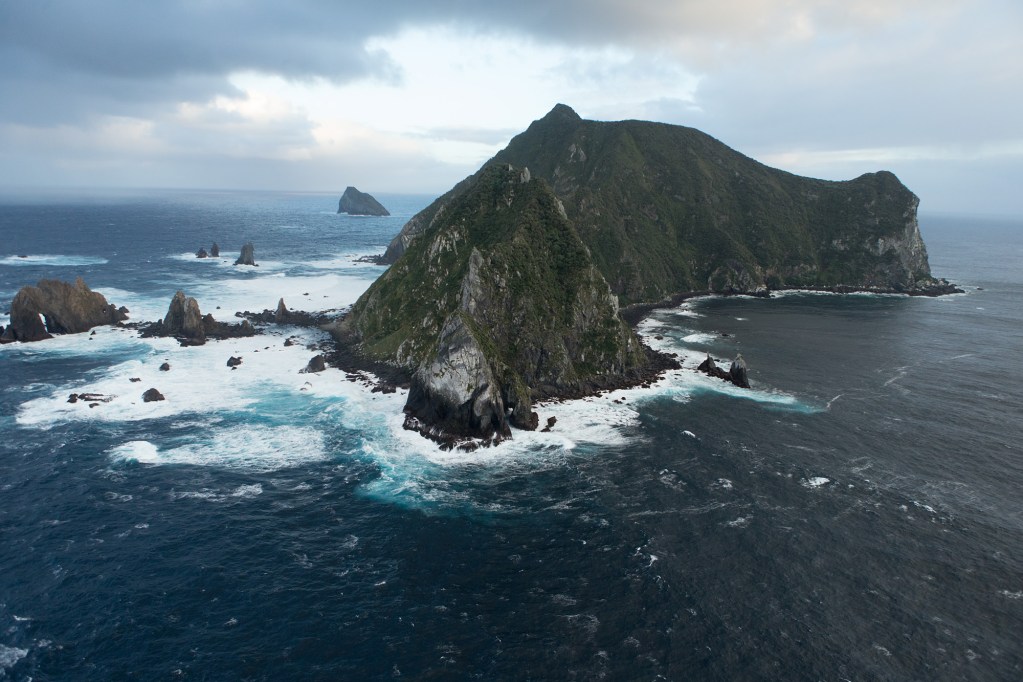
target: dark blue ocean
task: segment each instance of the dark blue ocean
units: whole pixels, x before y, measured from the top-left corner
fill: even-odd
[[[667,375],[655,387],[537,408],[541,418],[558,417],[552,433],[516,433],[512,443],[470,454],[444,453],[400,427],[403,396],[372,393],[337,370],[299,374],[325,335],[301,328],[270,328],[265,335],[189,348],[113,327],[38,343],[0,345],[0,679],[31,680],[441,680],[1014,680],[1023,674],[1023,221],[922,216],[934,274],[956,281],[967,293],[941,298],[790,293],[773,299],[707,298],[653,314],[639,327],[652,344],[681,353],[689,369],[708,352],[726,361],[741,351],[751,368],[752,391],[743,391],[685,369]],[[281,296],[293,310],[339,310],[352,303],[382,269],[357,259],[380,251],[429,197],[377,195],[393,218],[337,216],[337,195],[165,192],[93,197],[3,197],[0,207],[0,314],[21,285],[79,276],[138,321],[162,318],[174,292],[181,289],[221,320],[235,320],[234,311],[273,309]],[[245,241],[254,242],[258,269],[230,265]],[[68,404],[71,392],[102,393],[110,402]],[[198,261],[192,254],[216,240],[224,258]],[[153,386],[168,400],[144,404],[140,394]],[[225,366],[230,355],[244,358],[236,371]]]

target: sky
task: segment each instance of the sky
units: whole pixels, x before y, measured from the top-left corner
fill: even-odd
[[[329,0],[165,0],[0,0],[0,191],[34,188],[201,188],[340,192],[349,184],[372,193],[440,194],[471,172],[559,102],[595,120],[644,119],[691,126],[768,165],[803,175],[839,180],[882,169],[894,171],[921,199],[921,212],[1023,216],[1023,1],[1003,0],[521,0],[515,2],[391,0],[352,2]]]

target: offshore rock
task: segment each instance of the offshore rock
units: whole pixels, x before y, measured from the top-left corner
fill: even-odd
[[[708,354],[705,359],[696,369],[708,375],[731,383],[741,388],[751,388],[748,379],[748,367],[742,355],[738,354],[731,364],[730,368],[727,372],[717,365],[711,356]]]
[[[254,259],[254,246],[250,241],[242,247],[239,258],[235,261],[234,265],[241,265],[256,266]]]
[[[299,373],[316,373],[324,371],[326,368],[326,359],[324,355],[319,354],[310,359],[310,360],[305,368]]]
[[[741,354],[737,354],[736,358],[732,362],[729,371],[729,380],[735,385],[742,388],[750,388],[748,377],[748,369],[745,360]]]
[[[22,341],[26,342],[43,340],[55,334],[81,333],[100,325],[115,324],[127,318],[126,309],[118,309],[101,294],[91,291],[80,277],[72,284],[58,280],[40,280],[36,286],[27,286],[18,291],[11,304],[10,323],[0,337],[0,342]]]
[[[195,298],[185,296],[179,289],[173,297],[163,321],[163,329],[159,336],[173,336],[182,340],[187,340],[189,345],[203,345],[206,341],[206,333],[202,314]]]
[[[210,257],[215,257],[215,258],[220,256],[220,250],[218,244],[214,242],[209,253]]]
[[[164,401],[165,397],[155,388],[150,388],[143,393],[142,398],[144,402]]]
[[[361,192],[354,187],[348,186],[340,199],[337,213],[345,213],[350,215],[373,216],[389,216],[390,212],[372,196],[369,194]]]
[[[209,257],[209,255],[205,249],[205,248],[202,247],[197,251],[196,256],[197,258],[204,259]]]
[[[221,339],[247,337],[255,335],[256,331],[249,321],[245,320],[237,324],[230,324],[216,321],[211,314],[202,315],[196,299],[187,296],[179,290],[173,297],[164,320],[153,323],[141,329],[140,334],[143,338],[150,337],[174,337],[184,346],[205,344],[208,338]]]

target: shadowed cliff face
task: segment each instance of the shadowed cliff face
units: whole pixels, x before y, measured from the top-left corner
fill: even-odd
[[[893,174],[882,171],[841,183],[805,178],[764,166],[692,128],[639,121],[601,122],[581,120],[570,108],[560,104],[518,136],[489,162],[524,166],[551,185],[600,272],[623,303],[656,302],[681,292],[760,293],[777,288],[866,288],[923,293],[934,285],[916,219],[918,200]],[[409,221],[384,254],[390,263],[467,187],[464,181]]]
[[[405,255],[359,299],[336,333],[360,340],[362,352],[372,358],[408,367],[413,373],[406,424],[433,436],[466,435],[501,438],[509,434],[508,424],[532,429],[537,425],[530,406],[536,397],[578,392],[637,370],[646,363],[646,354],[634,332],[619,318],[617,302],[546,182],[530,178],[528,170],[493,164],[478,175],[412,243]]]

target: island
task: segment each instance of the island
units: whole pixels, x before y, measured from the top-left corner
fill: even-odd
[[[353,186],[348,186],[344,192],[339,202],[338,214],[345,213],[345,214],[361,216],[389,216],[390,214],[388,210],[370,194],[361,192]]]
[[[475,172],[408,221],[381,259],[392,266],[356,301],[349,314],[329,328],[337,340],[365,362],[404,370],[410,378],[404,425],[448,446],[473,448],[509,438],[512,428],[536,429],[535,400],[581,396],[606,388],[642,384],[676,362],[646,347],[629,324],[654,307],[672,305],[689,296],[708,293],[763,296],[780,289],[895,292],[913,295],[938,295],[958,290],[932,276],[917,221],[918,198],[891,173],[879,170],[842,183],[801,177],[760,164],[693,128],[641,121],[602,122],[585,120],[561,103]],[[745,360],[736,368],[717,372],[747,386]]]

